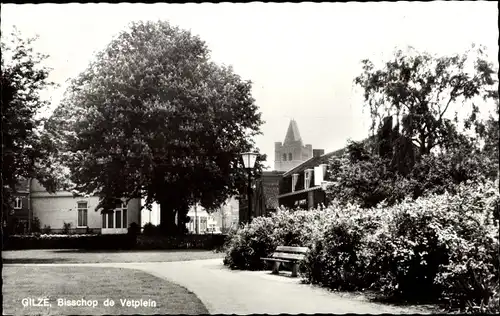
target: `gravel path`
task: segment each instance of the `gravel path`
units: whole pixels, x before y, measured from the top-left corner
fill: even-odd
[[[276,314],[287,313],[292,314],[307,313],[364,313],[375,314],[388,313],[392,314],[423,313],[430,313],[420,308],[399,307],[369,302],[357,296],[347,297],[331,292],[321,288],[300,283],[300,278],[289,278],[285,272],[281,275],[273,275],[268,271],[232,271],[222,265],[222,259],[210,259],[179,262],[117,263],[60,264],[60,265],[121,267],[141,270],[176,283],[195,293],[205,305],[211,314]],[[46,264],[52,266],[56,264]]]

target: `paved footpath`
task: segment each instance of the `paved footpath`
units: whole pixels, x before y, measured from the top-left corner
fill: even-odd
[[[292,278],[287,276],[285,271],[282,275],[273,275],[268,271],[233,271],[223,266],[222,259],[201,260],[176,262],[126,263],[51,264],[37,264],[41,266],[65,265],[70,266],[99,266],[138,269],[181,285],[196,294],[205,305],[211,314],[276,314],[287,313],[292,314],[307,313],[367,313],[374,314],[389,313],[393,314],[422,313],[429,313],[419,308],[399,307],[369,302],[363,299],[347,298],[321,288],[300,283],[300,278]],[[9,266],[22,266],[25,264],[9,264]]]

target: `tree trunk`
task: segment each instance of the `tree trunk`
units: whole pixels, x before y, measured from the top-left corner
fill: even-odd
[[[188,230],[187,230],[186,226],[187,222],[187,216],[189,209],[187,206],[183,206],[185,207],[180,207],[177,212],[178,218],[178,233],[181,234],[186,234]]]
[[[175,222],[175,212],[173,206],[167,201],[161,201],[160,204],[160,229],[164,235],[175,235],[176,233],[177,228]]]

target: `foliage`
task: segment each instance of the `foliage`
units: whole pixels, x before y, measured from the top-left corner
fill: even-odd
[[[340,290],[356,290],[367,286],[363,283],[367,280],[363,277],[366,273],[366,265],[363,259],[359,255],[362,245],[362,239],[366,232],[366,228],[362,220],[360,209],[354,205],[349,205],[341,210],[337,209],[338,205],[330,208],[335,211],[335,215],[322,231],[323,233],[316,237],[313,241],[311,249],[303,263],[303,275],[309,282]]]
[[[457,110],[460,105],[467,105],[471,110],[468,117],[463,120],[465,127],[477,126],[479,109],[477,103],[481,97],[489,99],[497,81],[497,71],[491,63],[487,61],[487,57],[482,47],[473,47],[464,54],[439,57],[417,51],[411,47],[406,51],[398,50],[395,54],[393,59],[387,62],[380,68],[376,67],[370,60],[363,60],[363,73],[355,79],[355,83],[363,88],[366,105],[370,110],[373,131],[383,124],[383,119],[388,116],[395,116],[397,120],[397,125],[401,126],[402,136],[408,137],[418,148],[420,155],[429,154],[433,148],[447,148],[449,140],[457,133],[455,124],[459,122],[457,114],[451,118],[450,111]]]
[[[492,94],[493,99],[495,100],[496,106],[495,112],[491,115],[484,125],[484,140],[483,153],[491,160],[493,165],[496,166],[496,174],[499,175],[499,149],[500,145],[499,141],[500,139],[500,135],[499,128],[500,130],[499,119],[500,114],[499,109],[499,104],[498,91]]]
[[[239,166],[240,153],[254,149],[251,138],[258,133],[262,122],[251,94],[251,83],[240,79],[230,67],[221,67],[209,60],[209,51],[203,41],[190,33],[160,21],[132,23],[129,29],[119,34],[84,72],[73,81],[62,104],[54,113],[51,124],[60,128],[53,133],[60,138],[59,144],[69,153],[65,159],[72,172],[72,180],[77,191],[98,194],[102,199],[98,207],[106,210],[114,204],[117,197],[132,198],[145,197],[147,205],[155,201],[161,204],[161,222],[172,228],[177,210],[181,228],[185,222],[188,206],[199,202],[207,209],[218,207],[229,196],[236,194],[246,177]]]
[[[277,245],[271,234],[274,228],[274,224],[272,218],[266,217],[258,217],[253,219],[250,224],[246,224],[236,232],[229,235],[228,240],[225,246],[226,251],[226,255],[223,263],[233,269],[237,269],[258,270],[264,268],[264,264],[260,258],[265,257],[274,251]]]
[[[9,236],[4,239],[3,250],[10,250],[35,249],[121,249],[131,249],[134,245],[134,240],[123,234],[111,234],[107,235],[85,234],[41,234],[37,233],[36,235],[13,235]]]
[[[493,306],[498,303],[494,296],[495,286],[498,282],[499,247],[498,232],[498,219],[494,218],[499,206],[498,179],[495,183],[491,181],[462,184],[458,187],[456,194],[446,193],[413,200],[406,200],[390,207],[384,205],[374,208],[357,210],[353,205],[336,209],[336,219],[321,237],[317,239],[305,262],[306,270],[305,277],[308,281],[337,289],[361,290],[370,289],[391,297],[408,300],[431,300],[440,299],[453,307],[464,309],[468,306]]]
[[[51,229],[50,225],[43,225],[45,226],[41,229],[41,233],[44,234],[50,234],[51,230]]]
[[[288,246],[302,246],[309,247],[316,238],[321,235],[321,230],[333,215],[328,209],[324,210],[320,209],[312,211],[300,210],[291,211],[286,209],[280,209],[269,217],[258,217],[253,219],[251,223],[247,224],[238,230],[230,233],[224,248],[226,253],[224,264],[234,269],[244,269],[257,270],[265,268],[265,263],[259,258],[268,256],[273,253],[276,247],[281,245]]]
[[[401,202],[406,197],[416,198],[434,193],[441,194],[447,192],[455,192],[458,184],[468,181],[482,181],[495,178],[498,169],[486,154],[469,143],[463,138],[460,143],[456,144],[447,151],[434,154],[424,155],[419,161],[415,162],[406,175],[401,174],[398,169],[389,158],[383,158],[375,153],[366,144],[353,142],[348,145],[346,153],[343,157],[334,157],[330,160],[326,178],[333,182],[326,191],[330,200],[335,199],[344,204],[357,204],[364,208],[371,208],[384,201],[389,205]]]
[[[265,268],[264,263],[260,258],[269,256],[278,245],[305,246],[311,248],[299,270],[306,281],[337,290],[374,291],[382,296],[399,300],[446,303],[450,308],[468,311],[498,312],[499,253],[498,214],[500,203],[499,183],[488,180],[457,184],[453,193],[433,194],[413,200],[409,198],[391,206],[381,202],[377,207],[365,208],[352,204],[340,203],[336,201],[326,208],[306,211],[281,209],[270,217],[259,217],[229,236],[226,246],[225,264],[232,268],[253,270]]]
[[[154,225],[151,223],[146,223],[143,228],[143,235],[146,236],[153,236],[158,235],[160,234],[159,227],[159,226]]]
[[[69,222],[64,222],[63,224],[62,233],[66,235],[68,235],[70,232],[72,224]]]
[[[134,222],[132,222],[129,226],[127,233],[132,236],[137,236],[140,232],[140,228],[138,224]]]
[[[52,192],[55,188],[57,183],[53,166],[51,162],[52,143],[43,132],[41,128],[43,121],[36,117],[48,103],[40,97],[40,92],[53,85],[48,79],[49,69],[43,66],[43,61],[48,57],[34,51],[32,45],[36,38],[23,39],[16,30],[10,37],[10,44],[3,40],[7,37],[2,36],[1,48],[2,52],[0,76],[1,85],[2,141],[2,212],[4,220],[12,207],[13,195],[16,191],[16,186],[21,179],[37,178]]]
[[[31,221],[31,232],[34,233],[40,233],[41,231],[41,225],[40,221],[38,217],[34,217]]]
[[[188,249],[201,249],[219,251],[223,246],[227,235],[218,234],[212,235],[213,234],[195,235],[189,234],[191,235],[164,236],[160,235],[152,236],[141,235],[137,236],[137,243],[134,249],[149,250]]]

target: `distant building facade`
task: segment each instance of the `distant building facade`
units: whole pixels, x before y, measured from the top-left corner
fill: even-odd
[[[324,183],[326,185],[325,177],[328,165],[329,158],[341,156],[346,149],[341,149],[336,151],[325,154],[319,150],[315,150],[313,157],[285,173],[280,181],[278,198],[280,206],[284,206],[288,208],[299,208],[306,209],[315,208],[322,204],[326,206],[329,202],[326,196]]]
[[[18,223],[16,233],[27,233],[37,230],[35,225],[45,232],[52,233],[60,233],[66,230],[71,233],[91,233],[114,234],[127,233],[130,223],[140,223],[140,213],[141,205],[139,199],[132,199],[128,203],[124,201],[105,214],[95,209],[99,202],[99,196],[75,196],[72,192],[64,191],[58,191],[50,193],[35,179],[30,180],[20,180],[17,191],[14,197],[14,205],[12,213],[9,217]]]
[[[186,225],[189,233],[196,234],[203,234],[210,233],[214,231],[223,233],[227,233],[229,230],[238,228],[239,212],[239,204],[236,197],[231,197],[222,205],[216,211],[209,213],[200,205],[195,205],[190,208],[188,213],[189,221]]]

